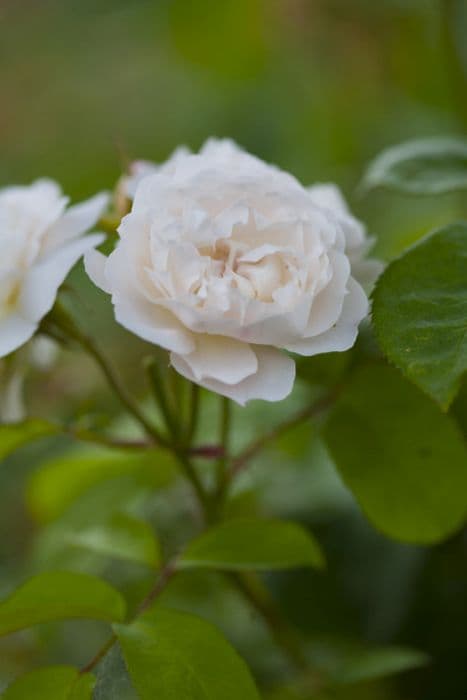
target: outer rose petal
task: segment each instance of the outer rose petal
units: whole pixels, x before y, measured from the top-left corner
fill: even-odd
[[[84,258],[84,266],[87,274],[96,286],[108,294],[111,294],[112,292],[105,275],[105,266],[108,258],[93,248],[85,253]]]
[[[116,320],[127,329],[147,341],[161,346],[169,350],[185,354],[193,351],[195,347],[192,335],[171,312],[159,305],[150,302],[137,286],[136,279],[130,275],[133,271],[128,263],[128,259],[117,249],[107,260],[104,271],[106,285],[112,290],[112,300],[114,307]],[[97,258],[93,258],[97,268]]]
[[[291,358],[276,349],[265,346],[252,346],[257,358],[258,364],[257,372],[235,385],[228,384],[212,379],[205,378],[198,381],[184,357],[171,352],[171,362],[176,371],[188,379],[212,391],[225,396],[235,401],[241,405],[245,405],[249,400],[258,399],[270,401],[278,401],[287,397],[292,390],[295,377],[295,363]]]
[[[256,373],[258,369],[258,362],[256,354],[248,344],[223,336],[203,335],[195,335],[196,349],[192,352],[183,356],[184,361],[190,369],[197,382],[201,382],[205,379],[219,381],[228,385],[236,385],[246,378]]]
[[[332,183],[317,183],[307,188],[307,190],[313,200],[317,205],[347,216],[352,216],[345,200],[339,188]]]
[[[62,244],[69,240],[73,239],[93,227],[107,206],[109,201],[109,194],[102,192],[85,201],[73,206],[66,210],[62,217],[51,227],[47,235],[47,245],[49,249]]]
[[[287,346],[287,350],[303,355],[308,356],[329,352],[340,352],[350,349],[353,345],[357,336],[359,323],[364,319],[368,312],[368,300],[361,286],[351,278],[348,283],[348,292],[344,300],[341,316],[332,328],[324,333],[310,338],[305,338]]]

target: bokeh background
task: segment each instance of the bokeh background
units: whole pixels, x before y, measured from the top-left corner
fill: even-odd
[[[423,199],[384,193],[361,196],[357,187],[368,161],[387,145],[415,137],[465,133],[467,122],[467,85],[453,53],[465,50],[467,9],[461,0],[458,20],[449,32],[448,12],[456,4],[451,0],[87,0],[0,0],[0,185],[26,183],[44,175],[57,179],[74,200],[111,188],[128,162],[135,158],[164,160],[179,143],[197,149],[208,136],[229,136],[254,153],[291,171],[305,183],[336,181],[376,239],[376,253],[388,260],[429,230],[466,214],[458,196]],[[467,540],[464,532],[436,548],[426,549],[394,543],[375,532],[365,521],[339,481],[319,439],[298,432],[274,447],[255,469],[260,495],[244,490],[267,511],[298,518],[314,526],[330,559],[326,575],[298,574],[270,579],[282,604],[298,625],[323,639],[334,638],[413,645],[432,655],[430,667],[350,692],[342,697],[377,700],[453,700],[467,697]],[[51,562],[55,555],[38,543],[38,516],[24,492],[37,466],[70,446],[57,439],[26,450],[0,465],[0,593],[6,593],[26,572]],[[68,352],[55,372],[29,377],[28,400],[32,413],[73,416],[86,410],[119,412],[88,362]],[[48,661],[84,661],[90,656],[84,640],[102,638],[100,628],[77,623],[19,635],[0,642],[0,686],[25,668]],[[264,638],[237,601],[215,596],[216,581],[200,579],[180,583],[178,594],[222,624],[261,677],[274,678],[278,663]],[[137,361],[147,347],[114,328],[105,302],[87,283],[79,271],[74,274],[72,301],[80,318],[98,333],[130,382],[143,392]],[[167,531],[182,501],[176,486],[144,507],[158,528]],[[285,406],[265,409],[260,405],[237,417],[239,443],[251,429],[288,410]],[[141,571],[126,578],[114,565],[105,572],[132,591],[140,587]],[[202,593],[211,590],[211,609]],[[177,521],[178,532],[189,526]],[[78,563],[92,570],[94,562]]]

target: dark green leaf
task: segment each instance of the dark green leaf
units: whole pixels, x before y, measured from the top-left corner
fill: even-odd
[[[157,607],[130,625],[114,625],[130,674],[142,700],[240,700],[259,700],[259,696],[247,666],[237,653],[214,626],[202,619],[189,614]]]
[[[412,194],[425,195],[439,194],[467,188],[467,140],[447,137],[410,141],[388,148],[371,163],[365,175],[362,186],[365,191],[379,187],[383,187]]]
[[[413,649],[401,647],[388,647],[377,649],[356,649],[346,654],[342,659],[340,664],[333,670],[332,677],[334,683],[347,684],[370,680],[398,673],[425,665],[429,662],[429,657],[425,654]]]
[[[373,322],[379,342],[390,361],[397,365],[409,378],[447,409],[459,388],[462,376],[467,368],[467,224],[455,224],[437,231],[390,265],[380,279],[374,293]]]
[[[2,695],[3,700],[90,700],[95,680],[91,674],[87,673],[82,675],[75,669],[69,666],[52,666],[35,670],[20,677],[10,685]]]
[[[115,644],[105,656],[98,666],[96,673],[96,683],[93,695],[93,700],[141,700],[133,685],[124,662],[119,644]]]
[[[411,542],[428,543],[441,540],[462,525],[467,512],[467,453],[458,428],[450,418],[439,410],[435,404],[394,369],[383,366],[372,366],[357,371],[337,403],[326,426],[325,434],[331,453],[344,480],[356,497],[367,516],[376,526],[391,537]]]
[[[0,636],[11,632],[45,622],[62,619],[83,618],[101,620],[112,622],[123,620],[125,613],[125,603],[120,593],[101,579],[84,574],[67,572],[46,572],[31,578],[0,604]]]
[[[251,569],[263,570],[284,569],[303,566],[323,567],[324,561],[319,545],[310,533],[295,523],[277,520],[254,518],[238,518],[229,520],[211,529],[192,542],[185,551],[179,562],[180,567],[198,567],[228,570]]]

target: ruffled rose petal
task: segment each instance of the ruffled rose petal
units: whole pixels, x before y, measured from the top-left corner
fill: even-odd
[[[188,353],[194,350],[195,346],[192,335],[170,311],[148,300],[141,290],[137,275],[130,264],[128,258],[121,254],[123,250],[117,248],[107,260],[105,268],[105,285],[112,290],[112,297],[117,321],[128,330],[145,340],[175,352]]]
[[[220,381],[228,385],[235,385],[256,372],[258,368],[258,359],[252,348],[247,344],[222,336],[199,335],[195,336],[196,347],[193,352],[182,356],[198,383],[206,379]]]
[[[352,216],[339,190],[331,184],[305,189],[294,177],[241,150],[233,141],[210,139],[197,155],[180,150],[163,165],[140,163],[120,185],[133,200],[132,210],[121,222],[116,250],[106,259],[94,251],[86,256],[86,270],[97,285],[111,294],[117,321],[141,338],[171,350],[172,365],[187,378],[243,404],[254,397],[274,401],[285,397],[293,387],[294,362],[277,348],[285,348],[307,355],[348,349],[355,341],[358,325],[368,310],[368,301],[354,274],[365,256],[368,239],[363,225]]]
[[[360,285],[351,278],[348,283],[348,292],[345,297],[340,318],[332,328],[324,333],[310,338],[304,338],[287,346],[286,349],[301,355],[310,356],[330,352],[340,352],[350,349],[353,345],[357,336],[359,323],[366,317],[369,307],[369,303],[365,293]]]
[[[238,383],[234,385],[208,378],[198,381],[184,357],[173,353],[171,355],[171,362],[176,371],[186,378],[214,392],[227,397],[242,405],[253,399],[260,399],[268,401],[279,401],[287,397],[292,390],[295,377],[295,363],[291,358],[277,350],[266,346],[254,346],[254,351],[256,355],[258,364],[257,372]]]

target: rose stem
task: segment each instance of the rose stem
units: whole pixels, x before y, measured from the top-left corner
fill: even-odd
[[[139,423],[155,443],[160,446],[168,446],[167,442],[159,433],[157,429],[145,416],[132,396],[127,391],[121,382],[116,372],[105,357],[93,339],[81,330],[67,311],[62,305],[57,303],[49,316],[50,320],[60,328],[63,332],[74,340],[96,361],[114,392],[128,411]]]

